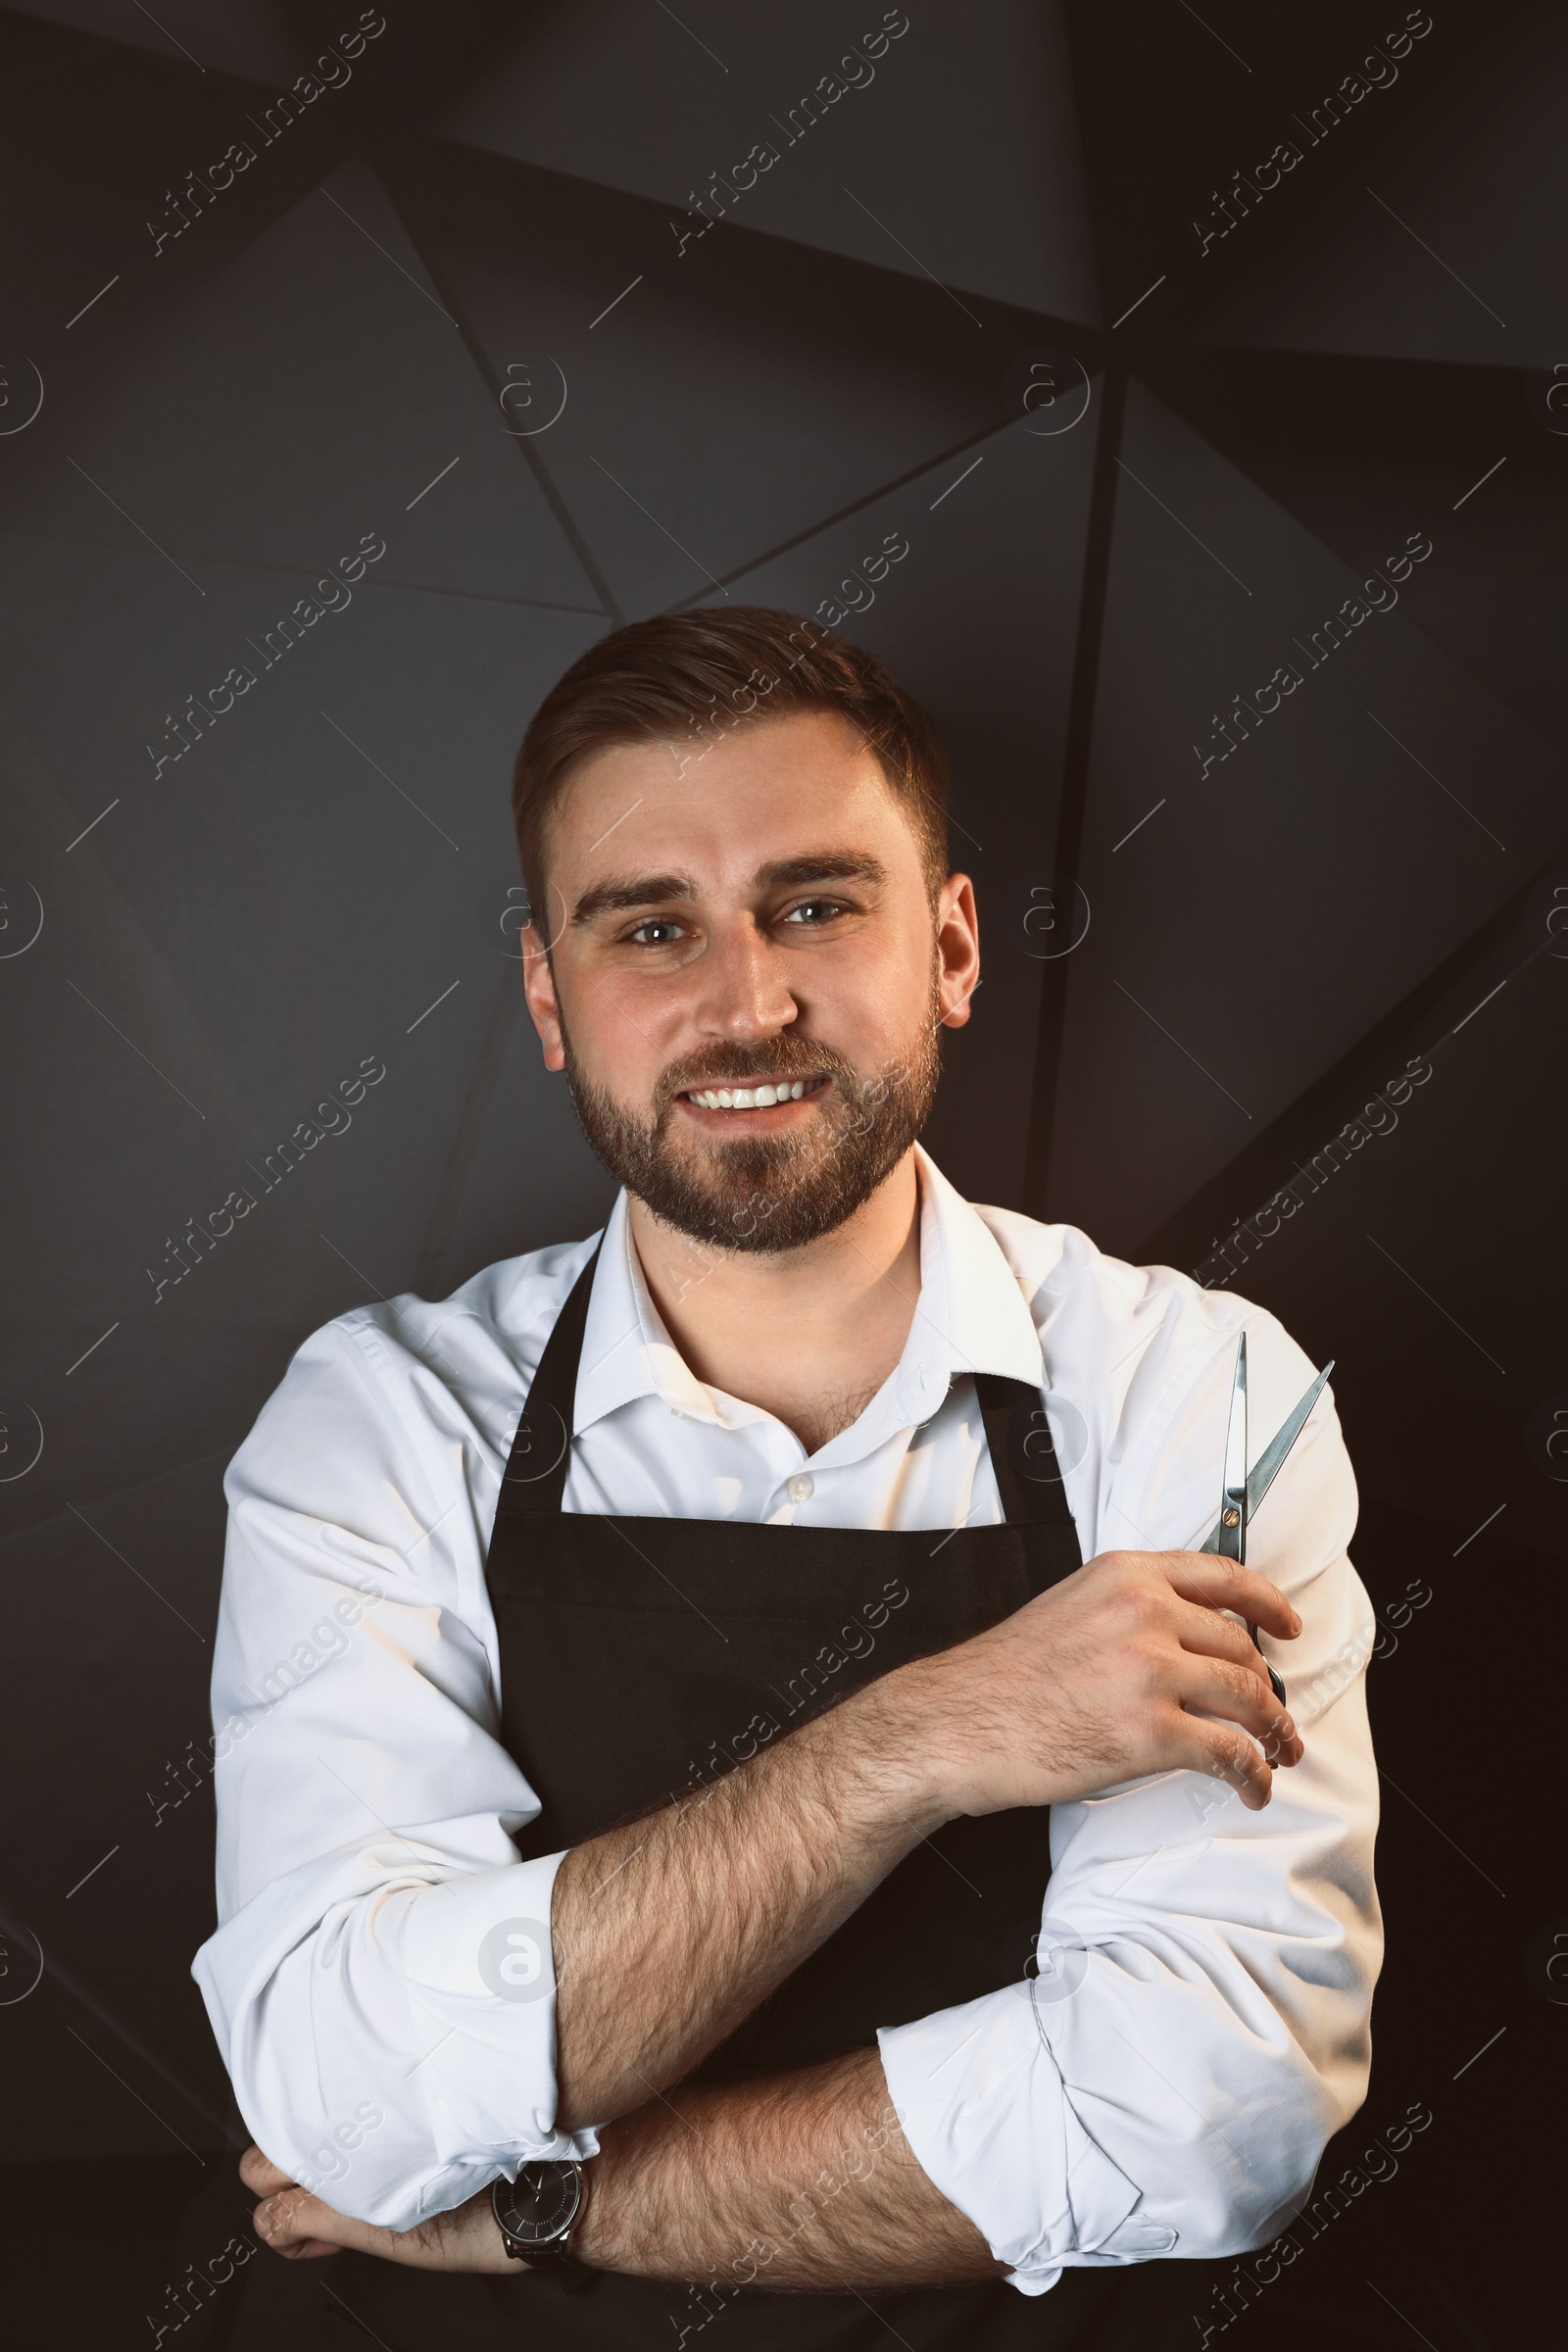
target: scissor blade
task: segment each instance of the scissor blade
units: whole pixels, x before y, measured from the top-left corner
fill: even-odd
[[[1243,1562],[1246,1555],[1246,1469],[1248,1435],[1247,1398],[1247,1348],[1245,1331],[1240,1335],[1233,1375],[1222,1482],[1221,1514],[1215,1548],[1219,1554]]]
[[[1334,1359],[1330,1359],[1260,1456],[1246,1484],[1246,1518],[1252,1516],[1267,1493],[1294,1445],[1334,1368]],[[1221,1522],[1216,1522],[1208,1537],[1196,1548],[1202,1552],[1218,1553],[1225,1531]],[[1230,1481],[1230,1457],[1227,1449],[1227,1489]]]

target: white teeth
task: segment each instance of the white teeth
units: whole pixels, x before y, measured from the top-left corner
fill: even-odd
[[[762,1084],[753,1088],[722,1088],[692,1092],[690,1100],[699,1106],[710,1109],[747,1109],[772,1106],[776,1103],[801,1099],[813,1082],[785,1082]]]

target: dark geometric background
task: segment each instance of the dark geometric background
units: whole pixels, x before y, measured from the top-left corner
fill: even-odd
[[[835,614],[930,706],[955,755],[955,858],[976,875],[989,957],[975,1024],[954,1038],[931,1149],[969,1196],[1083,1225],[1107,1250],[1231,1282],[1328,1357],[1363,1495],[1356,1558],[1386,1627],[1371,1698],[1386,1785],[1379,1870],[1390,1932],[1370,2100],[1323,2174],[1420,2100],[1431,2130],[1216,2342],[1561,2346],[1561,2069],[1568,1920],[1558,1754],[1568,1401],[1562,1187],[1568,928],[1568,728],[1560,652],[1568,577],[1568,23],[1549,7],[1246,9],[1239,0],[909,0],[907,15],[827,1],[386,1],[385,17],[282,0],[43,0],[0,15],[5,247],[0,424],[0,715],[7,785],[0,971],[12,1152],[0,1473],[7,1677],[0,2059],[8,2288],[0,2344],[132,2343],[186,2257],[179,2220],[222,2165],[226,2089],[188,1963],[213,1925],[207,1690],[221,1556],[221,1470],[306,1333],[372,1295],[443,1295],[484,1262],[590,1230],[611,1199],[522,1017],[508,766],[537,700],[574,655],[622,619],[727,598]],[[385,1075],[272,1192],[248,1175],[365,1061]],[[268,634],[344,558],[385,548],[286,653]],[[1312,644],[1379,564],[1430,541],[1391,603]],[[285,122],[278,97],[359,23],[369,37]],[[1286,663],[1301,680],[1260,723],[1255,691]],[[211,690],[241,662],[257,682],[216,716]],[[217,1236],[213,1212],[247,1184],[257,1207]]]

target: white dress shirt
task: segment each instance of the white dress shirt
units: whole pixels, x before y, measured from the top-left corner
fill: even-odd
[[[483,1560],[522,1396],[592,1240],[491,1265],[439,1304],[407,1296],[339,1316],[303,1345],[226,1474],[230,1520],[213,1681],[219,1927],[192,1964],[246,2124],[272,2161],[353,2216],[406,2230],[536,2156],[592,2153],[596,2134],[555,2130],[554,1989],[546,1936],[538,1998],[498,1998],[475,1958],[487,1930],[506,1920],[548,1922],[557,1856],[518,1862],[512,1837],[539,1815],[538,1798],[500,1741],[500,1662]],[[1064,2265],[1238,2253],[1267,2242],[1304,2198],[1325,2142],[1363,2100],[1382,1927],[1371,1874],[1378,1792],[1363,1695],[1372,1607],[1347,1553],[1357,1496],[1329,1392],[1325,1392],[1250,1532],[1250,1562],[1287,1591],[1304,1621],[1298,1641],[1270,1644],[1307,1751],[1260,1813],[1198,1772],[1171,1772],[1051,1810],[1053,1865],[1040,1976],[878,2035],[890,2092],[916,2158],[1030,2293],[1051,2287]],[[1216,1517],[1236,1335],[1248,1330],[1253,1459],[1308,1385],[1314,1367],[1269,1314],[1164,1267],[1138,1268],[1102,1254],[1080,1231],[966,1203],[919,1152],[921,1291],[902,1359],[860,1416],[813,1455],[770,1413],[700,1384],[677,1352],[647,1293],[621,1195],[608,1223],[581,1353],[565,1511],[906,1531],[992,1524],[1004,1517],[970,1374],[1000,1373],[1043,1388],[1083,1553],[1193,1546]]]

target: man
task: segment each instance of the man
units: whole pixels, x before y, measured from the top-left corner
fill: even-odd
[[[407,1297],[344,1315],[305,1345],[230,1470],[231,1532],[215,1674],[220,1927],[194,1964],[255,2146],[242,2163],[261,2236],[303,2268],[252,2264],[246,2291],[291,2292],[327,2254],[334,2305],[393,2346],[676,2344],[711,2324],[738,2346],[1161,2344],[1193,2339],[1192,2261],[1266,2245],[1306,2194],[1325,2141],[1363,2099],[1380,1928],[1370,1867],[1377,1799],[1362,1690],[1372,1612],[1348,1556],[1355,1489],[1326,1394],[1269,1496],[1248,1569],[1193,1550],[1214,1521],[1236,1335],[1249,1336],[1253,1429],[1272,1436],[1312,1372],[1272,1317],[1168,1271],[1105,1259],[1080,1232],[963,1203],[916,1144],[938,1082],[940,1031],[966,1023],[980,971],[973,888],[946,863],[944,758],[928,719],[866,655],[788,615],[737,609],[638,623],[594,647],[540,708],[516,768],[529,1012],[596,1152],[624,1187],[602,1235],[486,1268],[441,1305]]]

